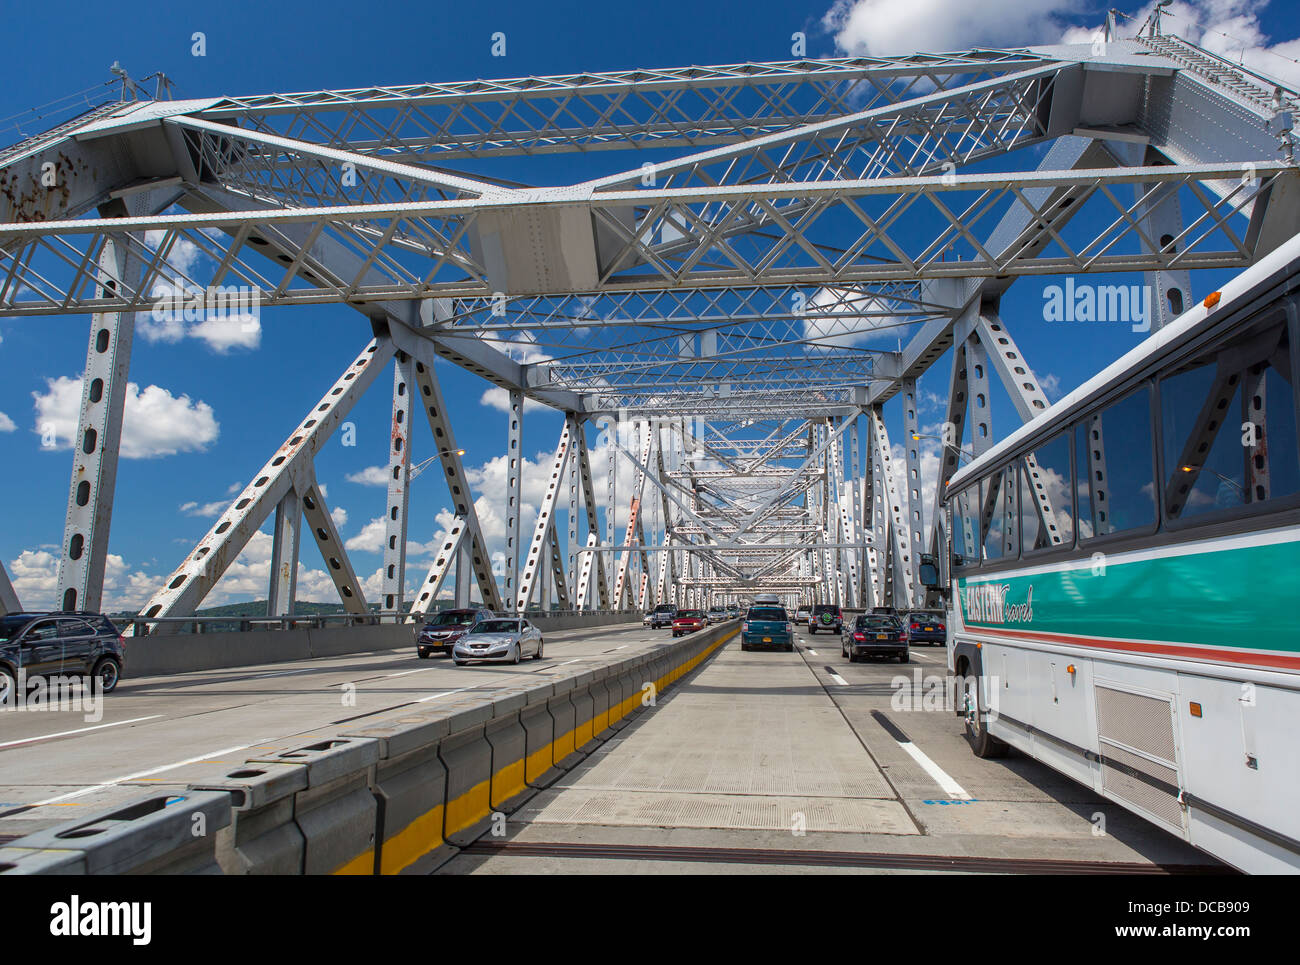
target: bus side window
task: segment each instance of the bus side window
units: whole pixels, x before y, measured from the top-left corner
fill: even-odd
[[[1170,520],[1232,509],[1293,494],[1300,485],[1295,438],[1295,412],[1286,329],[1279,323],[1266,328],[1241,331],[1178,368],[1161,381],[1161,415],[1164,467],[1164,509]]]
[[[1073,543],[1074,521],[1070,488],[1071,472],[1068,434],[1062,432],[1021,459],[1021,514],[1022,544],[1026,552],[1070,547]]]
[[[953,500],[952,542],[954,557],[960,561],[957,565],[969,567],[978,565],[981,558],[979,530],[979,500],[980,486],[972,485],[961,491]]]
[[[1007,558],[1014,558],[1019,555],[1017,497],[1015,465],[998,470],[983,483],[982,526],[985,559],[992,560]]]
[[[1145,384],[1128,396],[1085,418],[1080,424],[1076,441],[1081,444],[1076,453],[1079,478],[1080,517],[1083,517],[1085,486],[1091,514],[1090,536],[1097,537],[1154,525],[1156,516],[1150,388]],[[1081,523],[1081,534],[1086,533]]]

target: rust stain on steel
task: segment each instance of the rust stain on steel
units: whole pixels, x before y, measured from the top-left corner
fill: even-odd
[[[89,167],[84,160],[72,158],[60,151],[52,160],[43,161],[33,158],[30,165],[24,171],[0,172],[0,196],[7,201],[12,212],[10,218],[15,223],[41,222],[64,216],[68,208],[71,195],[71,184],[78,173],[86,173]],[[44,166],[47,162],[54,165],[54,185],[43,184]]]

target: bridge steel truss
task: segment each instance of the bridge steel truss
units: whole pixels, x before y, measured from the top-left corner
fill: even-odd
[[[370,386],[392,370],[382,567],[370,593],[382,610],[425,613],[444,595],[501,609],[707,605],[769,589],[811,603],[923,605],[919,557],[938,546],[943,489],[962,459],[992,446],[995,387],[1023,422],[1045,411],[1049,397],[1011,334],[1040,320],[1004,318],[1000,298],[1022,276],[1138,274],[1156,295],[1148,321],[1155,330],[1191,303],[1193,269],[1243,269],[1287,239],[1296,226],[1298,189],[1290,121],[1297,96],[1173,36],[1148,36],[1083,45],[614,72],[304,93],[109,104],[0,152],[0,316],[90,314],[89,339],[57,582],[58,607],[100,608],[135,322],[170,297],[196,298],[205,312],[344,303],[363,316],[364,346],[141,610],[150,619],[192,614],[262,526],[272,525],[271,614],[293,614],[303,520],[348,612],[370,606],[315,476],[315,457]],[[436,371],[450,362],[507,391],[506,490],[491,511],[506,523],[501,547],[487,537]],[[526,504],[525,405],[560,412],[563,422],[540,503]],[[422,583],[407,586],[412,497],[451,507]],[[586,169],[610,173],[569,184],[527,184],[510,177],[545,155],[579,155]],[[426,422],[447,490],[415,483]],[[0,610],[20,605],[0,567]],[[945,358],[946,393],[928,372]],[[525,546],[524,515],[536,517]]]

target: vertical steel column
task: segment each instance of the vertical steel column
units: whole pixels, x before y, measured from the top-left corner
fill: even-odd
[[[579,491],[579,461],[576,455],[568,461],[568,523],[567,556],[567,589],[576,591],[578,574],[577,569]],[[572,412],[565,416],[569,424],[570,437],[577,443],[579,436],[578,430],[579,420]]]
[[[1178,251],[1175,240],[1184,230],[1179,187],[1174,184],[1155,186],[1149,183],[1133,184],[1135,203],[1133,214],[1141,229],[1140,241],[1143,253],[1161,252],[1175,255]],[[1150,331],[1157,331],[1191,307],[1190,272],[1186,269],[1144,272],[1145,289],[1150,293]],[[1107,141],[1107,148],[1129,166],[1160,165],[1165,159],[1146,145]]]
[[[73,440],[73,462],[57,579],[57,606],[65,610],[102,610],[102,595],[134,328],[134,313],[109,312],[92,315],[77,433]],[[121,285],[139,273],[139,259],[129,254],[126,242],[107,238],[98,259],[96,297],[113,297]],[[118,201],[100,208],[102,216],[126,217],[125,205]]]
[[[977,336],[972,336],[967,341],[965,347],[968,386],[970,395],[970,416],[972,443],[972,459],[976,459],[993,446],[991,419],[991,401],[987,353]]]
[[[550,560],[548,539],[554,529],[554,513],[558,501],[559,483],[567,461],[570,457],[573,442],[568,421],[566,420],[558,443],[546,492],[539,508],[534,532],[525,562],[516,600],[516,611],[521,612],[527,610],[536,589],[540,588],[544,609],[549,609],[550,593],[547,578],[552,569]]]
[[[404,603],[406,548],[408,525],[408,500],[410,476],[410,457],[409,444],[414,378],[414,360],[404,352],[398,352],[395,361],[387,474],[387,500],[382,588],[382,610],[401,611]]]
[[[472,553],[469,540],[462,540],[456,554],[456,564],[454,582],[454,603],[457,608],[466,608],[470,606],[471,590],[471,577],[473,570]]]
[[[2,562],[0,562],[0,616],[14,613],[23,612],[22,607]]]
[[[267,616],[291,616],[294,612],[296,597],[296,587],[303,508],[301,497],[296,488],[292,486],[276,506],[273,528],[273,541],[268,593]]]
[[[920,432],[916,396],[916,378],[903,378],[901,385],[901,390],[904,418],[904,444],[905,501],[907,528],[906,538],[910,547],[910,582],[915,595],[908,605],[919,606],[924,604],[924,592],[920,587],[919,569],[920,557],[923,551],[924,526],[919,453],[920,444],[918,440]]]
[[[523,396],[521,391],[510,391],[509,396],[507,451],[507,472],[504,595],[505,604],[512,612],[517,610],[516,591],[518,579],[518,556],[521,533],[520,505],[522,464],[522,420]]]

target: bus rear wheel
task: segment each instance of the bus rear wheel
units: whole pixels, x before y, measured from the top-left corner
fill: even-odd
[[[966,738],[975,756],[983,759],[1000,758],[1006,755],[1008,748],[1007,744],[989,734],[982,717],[987,708],[983,704],[981,678],[973,676],[968,673],[963,680],[963,690],[965,729]]]

